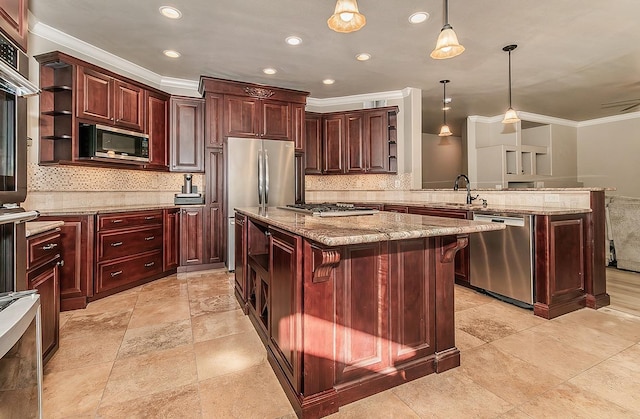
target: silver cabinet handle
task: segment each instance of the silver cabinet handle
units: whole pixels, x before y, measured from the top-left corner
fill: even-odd
[[[155,236],[151,236],[149,237],[145,237],[144,240],[147,241],[154,240],[155,238]]]
[[[268,153],[266,149],[264,152],[265,170],[264,168],[265,174],[265,196],[264,203],[265,201],[265,206],[268,206],[269,202],[269,166]]]
[[[60,260],[62,261],[57,262],[57,265],[61,267],[65,266],[64,265],[64,260]]]
[[[263,202],[264,191],[263,190],[263,186],[264,181],[263,180],[263,166],[262,151],[258,151],[258,155],[258,201],[260,206],[262,206]]]
[[[45,245],[40,249],[45,250],[50,250],[55,248],[56,246],[57,248],[57,243],[51,243],[46,245]]]
[[[116,223],[121,223],[124,221],[121,219],[115,219],[117,220],[112,220],[111,223],[118,224]]]
[[[119,275],[123,273],[123,271],[122,270],[118,270],[120,271],[111,272],[111,277],[114,277]]]
[[[123,242],[119,241],[121,242],[117,242],[111,243],[112,248],[113,247],[117,247],[123,245]]]
[[[147,220],[151,220],[155,219],[155,216],[148,216],[143,219]]]
[[[145,263],[144,266],[147,267],[151,267],[155,265],[155,262],[148,262],[150,263]]]

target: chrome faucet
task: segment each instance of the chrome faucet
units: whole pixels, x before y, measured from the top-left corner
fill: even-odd
[[[479,195],[472,197],[470,191],[470,182],[468,177],[464,174],[461,174],[456,177],[454,184],[454,191],[458,191],[459,187],[459,181],[461,178],[465,180],[466,184],[467,195],[466,198],[466,204],[471,204],[473,200],[477,199]]]

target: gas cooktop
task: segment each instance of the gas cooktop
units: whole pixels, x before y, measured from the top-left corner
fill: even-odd
[[[337,217],[344,216],[367,215],[371,215],[379,212],[377,209],[366,207],[355,206],[354,204],[340,203],[324,203],[320,204],[295,204],[284,206],[278,208],[295,211],[322,217]]]

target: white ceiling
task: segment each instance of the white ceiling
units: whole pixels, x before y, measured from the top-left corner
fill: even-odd
[[[451,79],[446,92],[453,100],[447,118],[455,134],[460,135],[460,124],[467,115],[493,116],[504,112],[508,105],[508,57],[501,47],[514,43],[520,46],[512,53],[513,107],[519,110],[578,121],[616,115],[627,106],[602,107],[604,103],[640,99],[640,0],[451,0],[449,19],[466,51],[456,58],[438,61],[428,58],[443,23],[443,2],[438,0],[359,0],[360,12],[367,17],[367,25],[357,33],[341,34],[328,29],[326,21],[333,12],[336,0],[29,0],[30,9],[36,20],[163,76],[192,80],[204,75],[310,91],[312,97],[323,98],[395,90],[411,87],[423,89],[423,132],[437,133],[442,120],[442,89],[439,79]],[[165,18],[157,11],[161,5],[174,5],[182,11],[183,17],[177,21]],[[419,10],[430,12],[430,19],[420,25],[410,25],[408,15]],[[283,41],[290,34],[303,38],[302,46],[290,47]],[[164,49],[175,49],[183,55],[178,59],[170,59],[161,54]],[[373,58],[367,62],[355,61],[355,54],[368,51]],[[265,66],[278,69],[277,75],[266,76],[261,71]],[[331,87],[321,84],[326,77],[337,80]]]

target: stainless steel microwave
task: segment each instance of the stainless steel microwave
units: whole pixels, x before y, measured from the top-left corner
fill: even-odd
[[[79,130],[80,150],[80,157],[119,160],[147,163],[149,162],[149,140],[148,135],[136,132],[124,130],[112,127],[101,125],[80,123]]]

